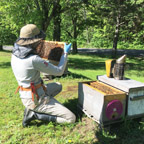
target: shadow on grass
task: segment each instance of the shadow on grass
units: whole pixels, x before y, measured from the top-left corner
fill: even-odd
[[[9,62],[0,62],[0,68],[6,68],[11,67],[11,63]]]
[[[0,51],[1,52],[12,53],[12,51],[10,50],[4,50]]]
[[[131,63],[127,63],[126,66],[126,70],[132,70],[143,71],[144,69],[143,65],[144,63],[143,64],[141,63],[137,64]]]
[[[79,58],[70,58],[69,61],[68,66],[74,69],[89,70],[104,69],[105,67],[105,62],[101,59],[97,59],[97,55],[91,54],[79,54]],[[80,56],[88,56],[91,58],[87,59],[89,58],[84,58],[80,59]]]
[[[98,143],[103,144],[142,144],[144,143],[144,139],[143,134],[144,136],[144,130],[143,128],[144,124],[140,123],[139,120],[128,120],[122,123],[119,123],[112,125],[111,126],[104,129],[105,130],[100,130],[95,133],[96,137],[98,140],[99,141],[93,144],[100,144]]]
[[[83,79],[89,79],[89,80],[91,79],[87,77],[80,74],[73,73],[69,71],[68,70],[68,74],[65,74],[61,76],[52,76],[52,79],[57,78],[70,78]]]
[[[67,74],[68,77],[77,78],[82,79],[80,78],[85,79],[91,79],[87,77],[80,74],[76,74],[76,73],[69,72],[68,76]]]
[[[84,59],[76,58],[70,58],[69,62],[69,66],[74,69],[87,70],[104,70],[105,68],[105,59],[111,59],[113,58],[109,55],[99,54],[77,54],[80,56],[78,57],[83,56],[89,56],[90,58],[91,59],[83,58]],[[135,57],[133,56],[128,56],[130,62],[126,62],[126,64],[125,71],[134,70],[138,71],[139,74],[139,71],[144,71],[144,66],[143,68],[144,62],[144,57],[140,56]],[[118,59],[121,56],[117,56]],[[140,75],[138,74],[137,74],[138,76]],[[97,58],[98,56],[98,60]],[[99,59],[100,58],[102,59]]]
[[[69,61],[69,66],[74,69],[90,70],[93,70],[100,69],[98,70],[103,69],[104,69],[105,65],[105,64],[106,63],[102,62],[95,61],[91,59],[87,60],[89,59],[83,59],[71,58]]]
[[[103,54],[97,54],[93,53],[89,54],[81,53],[79,55],[78,53],[78,58],[72,57],[69,59],[68,67],[69,66],[74,69],[89,70],[101,70],[105,69],[105,59],[112,59],[112,56],[111,55]],[[81,59],[80,60],[80,56],[85,56]],[[91,58],[87,59],[89,58],[83,58],[88,56]],[[119,57],[120,56],[116,57],[119,58]]]
[[[143,130],[144,123],[140,123],[140,119],[135,119],[137,120],[126,120],[123,122],[114,124],[108,127],[106,127],[102,129],[98,130],[95,133],[95,137],[99,141],[92,144],[143,144],[144,140],[144,136],[143,138],[144,132],[144,128]],[[77,120],[82,116],[82,112],[80,115],[80,112],[77,106],[78,99],[70,99],[72,100],[67,100],[69,101],[63,104],[69,109],[77,116]]]
[[[78,112],[77,105],[78,99],[76,98],[74,99],[70,99],[66,102],[62,104],[66,107],[76,115],[76,118],[78,116]]]
[[[78,53],[78,56],[79,55],[84,56],[96,57],[107,58],[111,59],[114,58],[110,55],[106,53],[105,54],[101,53]],[[77,55],[77,54],[71,54],[72,55]],[[119,56],[120,55],[116,56],[119,57]]]
[[[143,64],[144,66],[144,57],[129,57],[129,59],[133,62],[127,62],[126,65],[128,69],[134,70],[143,71],[144,69]]]

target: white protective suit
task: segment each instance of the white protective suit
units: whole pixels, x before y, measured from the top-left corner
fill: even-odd
[[[17,80],[19,86],[23,86],[21,87],[26,88],[30,87],[30,83],[33,82],[35,86],[36,85],[40,84],[42,80],[40,76],[40,72],[46,73],[50,75],[52,75],[59,76],[63,74],[67,61],[67,54],[62,55],[58,66],[55,66],[49,62],[45,60],[44,60],[37,55],[33,54],[33,50],[31,47],[27,46],[20,46],[16,44],[14,46],[11,62],[12,69]],[[75,122],[76,117],[73,113],[61,104],[55,99],[53,97],[57,94],[62,90],[62,85],[59,83],[50,83],[46,85],[46,91],[44,91],[43,87],[38,88],[37,91],[39,98],[38,104],[34,103],[34,101],[32,101],[32,96],[31,91],[25,91],[19,90],[20,96],[21,99],[25,107],[32,110],[36,112],[48,114],[52,115],[57,116],[57,122],[60,123],[69,122],[67,123]]]

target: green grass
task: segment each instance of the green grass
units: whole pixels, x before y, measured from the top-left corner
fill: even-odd
[[[24,108],[18,94],[15,95],[14,92],[17,87],[17,83],[14,76],[10,65],[11,53],[6,51],[0,53],[0,144],[29,144],[27,143],[34,144],[70,144],[68,143],[77,144],[133,144],[142,144],[144,141],[144,122],[133,121],[129,120],[119,124],[116,124],[106,129],[99,129],[98,124],[83,114],[81,121],[77,116],[77,122],[74,124],[65,124],[45,123],[38,121],[33,121],[30,127],[24,128],[22,126],[23,112]],[[107,56],[87,55],[81,55],[79,54],[75,55],[69,55],[69,69],[70,73],[67,77],[59,78],[52,80],[61,82],[63,86],[63,90],[60,94],[55,97],[62,103],[72,111],[78,116],[77,105],[77,101],[78,95],[77,86],[79,81],[96,80],[96,76],[105,74],[105,60],[111,58]],[[143,82],[144,82],[144,69],[143,71],[144,59],[142,58],[136,58],[129,57],[127,60],[127,68],[125,72],[126,76],[127,77]]]

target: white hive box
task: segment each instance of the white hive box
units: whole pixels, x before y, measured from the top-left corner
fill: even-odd
[[[124,116],[125,118],[126,95],[125,93],[112,87],[97,81],[89,81],[85,82],[79,82],[78,93],[78,105],[81,109],[86,115],[94,120],[100,124],[105,125],[118,122],[119,121],[123,120]]]
[[[102,82],[106,84],[116,88],[123,91],[127,94],[127,107],[126,114],[127,118],[135,118],[140,117],[144,115],[144,83],[139,82],[135,80],[127,79],[126,78],[123,80],[116,80],[113,78],[109,78],[105,75],[101,75],[103,76],[97,76],[97,79]]]

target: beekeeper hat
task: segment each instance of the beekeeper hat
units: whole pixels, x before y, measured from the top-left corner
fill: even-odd
[[[27,45],[35,43],[46,38],[44,37],[46,36],[44,32],[39,30],[36,25],[32,24],[28,24],[24,26],[23,26],[20,31],[20,36],[16,41],[17,44],[20,45]]]

